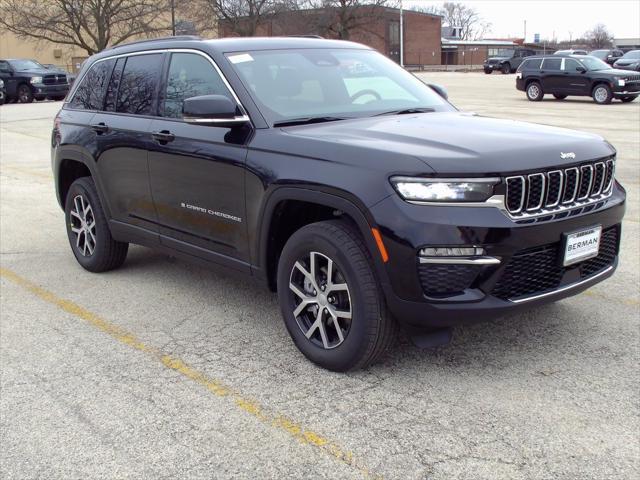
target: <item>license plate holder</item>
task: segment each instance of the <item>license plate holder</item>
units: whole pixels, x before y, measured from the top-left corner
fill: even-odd
[[[595,226],[564,234],[563,249],[563,253],[562,266],[568,266],[596,257],[599,253],[599,249],[602,230],[602,225]]]

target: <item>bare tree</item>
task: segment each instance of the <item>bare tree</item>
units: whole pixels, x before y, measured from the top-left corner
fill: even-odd
[[[378,34],[368,28],[384,15],[384,8],[398,6],[398,0],[311,0],[305,4],[319,12],[316,18],[316,27],[319,34],[345,40],[350,38],[352,32],[357,31]]]
[[[140,36],[152,36],[160,32],[169,30],[167,23],[157,19],[167,17],[169,4],[166,0],[0,0],[0,25],[20,37],[80,47],[90,55],[102,50],[110,45],[115,45]]]
[[[474,8],[458,2],[444,2],[441,8],[436,6],[422,7],[415,8],[415,10],[443,16],[443,23],[451,27],[455,27],[460,28],[460,38],[463,40],[476,40],[481,38],[491,30],[491,23],[484,20],[478,12]]]
[[[231,33],[241,36],[254,36],[259,33],[259,27],[271,20],[280,13],[296,9],[299,2],[296,0],[197,0],[202,4],[203,10],[203,16],[216,19],[224,29],[225,26]]]
[[[591,48],[596,49],[604,48],[609,47],[613,44],[613,36],[608,30],[604,24],[599,23],[590,30],[584,34],[584,39]]]

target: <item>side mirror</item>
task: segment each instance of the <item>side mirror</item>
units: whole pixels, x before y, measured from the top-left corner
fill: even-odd
[[[587,71],[585,67],[581,66],[577,66],[579,67],[576,67],[576,70],[580,73],[585,73]]]
[[[192,124],[216,126],[230,128],[241,126],[249,122],[249,116],[238,114],[239,110],[238,106],[231,100],[225,96],[221,95],[205,95],[185,99],[183,106],[183,118],[185,122]]]
[[[428,86],[432,89],[445,100],[448,100],[448,95],[447,91],[443,86],[436,84],[428,84]]]

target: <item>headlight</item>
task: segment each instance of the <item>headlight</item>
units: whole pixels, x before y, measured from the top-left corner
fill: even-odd
[[[402,198],[408,201],[427,202],[484,202],[494,194],[494,186],[501,181],[497,178],[450,179],[432,178],[392,177],[390,181]]]
[[[3,88],[4,86],[4,82],[1,78],[0,80],[0,88]]]
[[[42,83],[43,78],[40,76],[34,76],[36,77],[31,77],[30,82],[31,84],[35,84]]]

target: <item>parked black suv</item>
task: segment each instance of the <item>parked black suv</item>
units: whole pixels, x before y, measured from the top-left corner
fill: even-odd
[[[597,135],[461,113],[433,89],[383,56],[365,46],[349,42],[302,38],[267,38],[203,40],[174,38],[133,44],[104,51],[87,61],[55,122],[52,137],[52,162],[59,203],[63,207],[70,246],[78,262],[88,271],[101,272],[119,267],[125,259],[129,242],[149,246],[192,261],[229,268],[254,277],[277,292],[286,327],[298,348],[313,362],[338,372],[374,362],[391,342],[400,323],[421,346],[446,340],[451,325],[490,319],[573,295],[612,275],[617,262],[626,191],[614,180],[615,149]]]
[[[60,100],[64,99],[69,90],[69,85],[65,74],[56,72],[52,72],[34,60],[22,59],[9,59],[7,60],[0,60],[0,79],[4,80],[7,97],[7,101],[19,101],[23,103],[31,103],[34,99],[39,100],[43,100],[49,98],[56,100]]]
[[[600,49],[598,50],[594,50],[588,53],[591,56],[593,56],[611,65],[612,65],[625,54],[620,49]]]
[[[597,104],[609,104],[615,97],[623,102],[632,102],[640,93],[640,74],[635,74],[628,71],[614,69],[604,62],[592,56],[573,55],[565,56],[554,55],[543,57],[533,57],[526,60],[518,70],[516,78],[516,89],[526,92],[527,98],[532,101],[541,101],[545,94],[551,94],[557,99],[561,100],[570,95],[581,96],[591,96]]]
[[[516,48],[512,49],[506,48],[508,49],[500,49],[495,56],[491,56],[484,62],[483,67],[485,74],[491,74],[494,70],[498,70],[505,74],[514,73],[523,60],[525,58],[536,54],[533,50]]]

